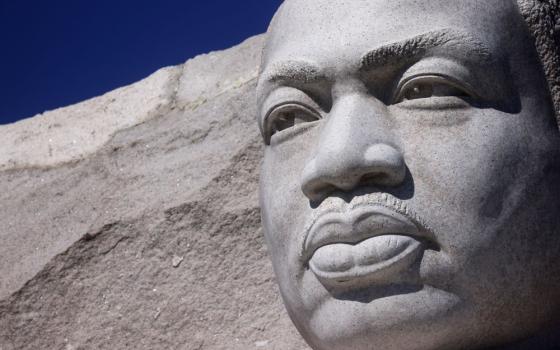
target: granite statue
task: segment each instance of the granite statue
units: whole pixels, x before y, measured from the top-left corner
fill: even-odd
[[[266,146],[261,171],[260,198],[265,236],[283,300],[293,323],[314,350],[417,349],[550,349],[560,347],[560,135],[557,119],[560,115],[559,40],[559,5],[558,1],[515,0],[285,0],[269,27],[257,88],[258,122]]]

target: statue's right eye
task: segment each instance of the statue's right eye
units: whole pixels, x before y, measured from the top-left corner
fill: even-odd
[[[300,124],[312,122],[322,119],[319,114],[311,109],[303,105],[295,103],[290,103],[278,106],[269,113],[265,120],[267,138],[268,142],[274,134],[296,127]]]
[[[462,97],[467,98],[476,96],[472,88],[469,87],[467,83],[462,83],[455,79],[441,75],[419,75],[408,79],[397,88],[397,95],[393,103],[399,103],[404,101],[408,101],[431,98],[444,97]]]

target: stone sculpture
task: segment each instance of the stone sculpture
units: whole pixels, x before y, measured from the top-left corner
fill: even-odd
[[[407,349],[556,348],[560,345],[560,138],[555,117],[559,116],[558,41],[558,1],[411,0],[286,0],[270,25],[258,85],[258,122],[266,145],[261,174],[261,206],[265,235],[285,306],[298,330],[315,350]]]

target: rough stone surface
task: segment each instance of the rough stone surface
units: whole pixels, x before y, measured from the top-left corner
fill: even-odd
[[[539,52],[543,68],[548,78],[549,86],[554,101],[559,127],[560,125],[560,1],[556,0],[518,0],[519,7],[535,39],[535,44]]]
[[[163,69],[142,81],[91,100],[0,128],[0,276],[0,349],[266,349],[297,350],[306,348],[283,309],[262,238],[257,194],[258,164],[261,157],[261,142],[255,122],[254,94],[262,37],[255,37],[235,48],[198,57],[181,66]]]

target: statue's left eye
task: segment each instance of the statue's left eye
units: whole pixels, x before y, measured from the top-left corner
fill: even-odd
[[[401,85],[397,90],[397,94],[394,103],[399,103],[408,100],[415,100],[436,97],[456,96],[457,97],[473,97],[473,95],[468,87],[453,80],[440,76],[420,76],[408,80]]]
[[[286,104],[279,106],[272,110],[266,118],[266,131],[268,140],[273,135],[277,133],[294,127],[299,124],[311,122],[319,120],[320,116],[309,108],[299,104]]]

